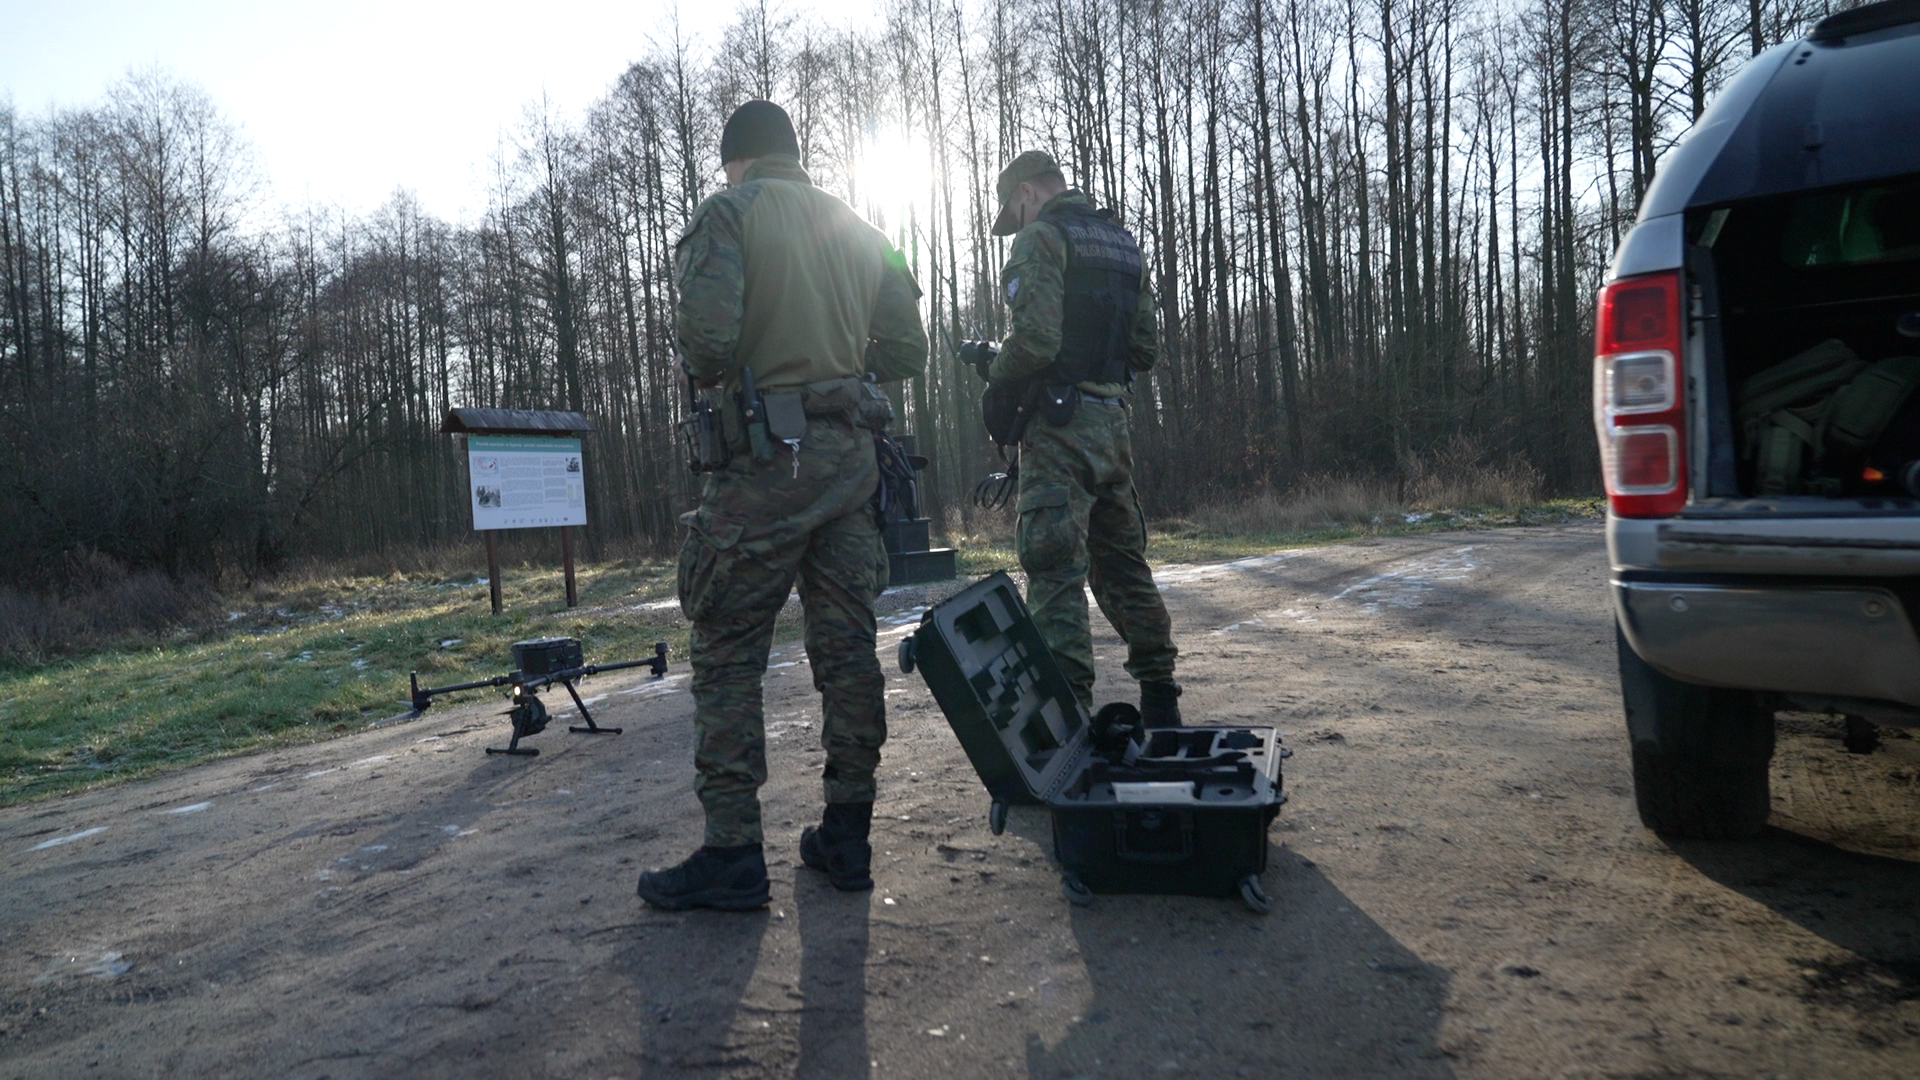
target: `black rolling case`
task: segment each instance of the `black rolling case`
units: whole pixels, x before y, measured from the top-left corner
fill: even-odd
[[[1003,831],[1008,804],[1044,804],[1051,812],[1054,846],[1068,900],[1085,904],[1098,892],[1240,896],[1247,905],[1264,913],[1271,905],[1258,880],[1267,863],[1267,831],[1284,801],[1280,761],[1287,755],[1274,728],[1209,726],[1140,730],[1136,708],[1112,703],[1091,718],[1083,710],[1032,623],[1011,578],[997,572],[930,609],[900,648],[900,667],[921,672],[993,800],[989,821],[994,833]]]

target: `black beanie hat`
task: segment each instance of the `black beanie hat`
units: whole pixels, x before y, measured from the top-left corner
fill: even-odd
[[[756,100],[741,104],[726,121],[721,140],[720,153],[722,163],[780,153],[799,157],[797,139],[789,115],[779,106],[769,101]]]

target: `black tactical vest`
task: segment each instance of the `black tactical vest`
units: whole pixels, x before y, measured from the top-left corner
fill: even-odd
[[[1063,382],[1131,382],[1128,360],[1130,338],[1138,303],[1143,262],[1138,244],[1129,232],[1112,221],[1112,212],[1070,203],[1050,208],[1039,218],[1060,229],[1066,239],[1062,339],[1055,365]]]

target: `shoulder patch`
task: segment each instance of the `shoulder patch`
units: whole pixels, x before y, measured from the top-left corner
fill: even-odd
[[[1020,287],[1020,280],[1017,276],[1009,279],[1007,286],[1007,297],[1010,302],[1016,297]]]

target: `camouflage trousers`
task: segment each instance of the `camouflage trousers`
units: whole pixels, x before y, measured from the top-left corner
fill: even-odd
[[[815,687],[823,697],[824,796],[828,802],[871,802],[875,793],[874,775],[886,735],[883,677],[876,654],[875,598],[886,585],[886,557],[869,503],[878,478],[871,433],[842,419],[811,417],[800,448],[798,477],[786,446],[778,445],[775,460],[762,466],[738,451],[732,465],[708,478],[699,509],[681,517],[689,532],[680,555],[678,583],[681,608],[691,623],[692,692],[696,703],[696,791],[706,814],[705,844],[731,847],[763,840],[758,790],[767,778],[762,686],[777,615],[797,582],[804,613],[804,638]]]
[[[1095,677],[1085,586],[1090,585],[1100,609],[1128,646],[1127,672],[1139,681],[1172,680],[1177,652],[1172,640],[1169,617],[1145,557],[1146,528],[1131,479],[1131,449],[1128,411],[1122,405],[1082,399],[1070,423],[1057,428],[1036,417],[1022,439],[1019,467],[1017,551],[1028,579],[1026,600],[1034,622],[1082,703],[1090,708]]]

